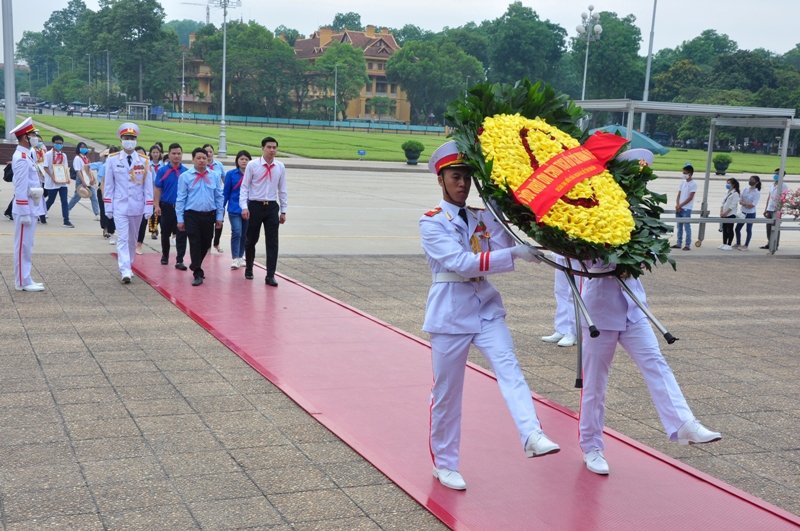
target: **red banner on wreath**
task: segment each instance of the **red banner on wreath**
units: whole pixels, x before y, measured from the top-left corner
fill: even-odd
[[[518,202],[529,207],[540,220],[558,200],[580,182],[603,172],[606,164],[628,140],[608,133],[597,132],[582,146],[570,149],[554,157],[538,168],[534,172],[514,193]]]

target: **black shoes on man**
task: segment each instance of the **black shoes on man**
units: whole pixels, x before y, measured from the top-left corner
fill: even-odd
[[[273,276],[269,276],[265,278],[265,284],[273,287],[277,287],[278,285]]]
[[[186,271],[188,269],[186,265],[183,264],[183,262],[178,262],[175,264],[175,268],[182,271]]]
[[[251,269],[246,269],[245,272],[245,278],[249,280],[251,280],[254,278],[253,273]]]
[[[197,286],[201,286],[199,285],[203,284],[203,277],[200,276],[196,276],[192,282],[192,286],[196,287]]]

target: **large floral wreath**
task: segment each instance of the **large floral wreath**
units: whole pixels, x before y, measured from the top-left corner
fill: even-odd
[[[656,177],[648,166],[637,160],[617,160],[613,158],[623,141],[612,142],[610,154],[601,159],[604,165],[560,195],[557,191],[550,201],[533,208],[530,200],[542,182],[531,184],[535,175],[550,175],[546,183],[563,177],[561,168],[571,165],[571,175],[579,174],[584,154],[599,163],[590,153],[600,137],[590,137],[578,127],[578,121],[585,113],[565,95],[556,93],[552,87],[541,82],[534,84],[525,79],[513,85],[485,83],[474,87],[449,105],[445,118],[454,131],[453,136],[465,162],[472,168],[483,189],[484,197],[493,200],[510,222],[547,249],[569,257],[618,264],[617,271],[635,277],[659,263],[676,264],[669,256],[669,242],[663,236],[672,230],[659,220],[667,196],[647,190],[647,183]]]

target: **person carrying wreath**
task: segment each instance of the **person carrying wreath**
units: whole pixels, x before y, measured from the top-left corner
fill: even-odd
[[[515,246],[498,221],[486,211],[465,206],[471,185],[471,170],[463,162],[452,140],[436,150],[429,161],[429,170],[437,175],[443,198],[438,207],[423,215],[419,222],[423,249],[434,277],[427,301],[423,330],[430,334],[434,382],[431,393],[430,414],[430,447],[433,460],[433,474],[444,486],[456,490],[466,490],[466,483],[458,471],[461,430],[462,399],[466,365],[470,345],[475,345],[490,363],[507,406],[516,425],[522,448],[529,458],[558,452],[561,448],[545,436],[537,417],[531,394],[515,355],[512,339],[505,321],[506,314],[499,292],[487,279],[487,275],[513,271],[516,257],[531,262],[539,261],[542,252],[527,246]]]

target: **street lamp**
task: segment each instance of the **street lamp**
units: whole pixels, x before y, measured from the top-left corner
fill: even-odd
[[[181,96],[181,124],[184,120],[184,110],[185,88],[185,57],[186,53],[185,50],[182,54],[182,73]]]
[[[107,79],[107,105],[110,110],[110,54],[109,50],[105,50],[106,52]]]
[[[223,9],[223,69],[222,78],[221,111],[220,134],[217,158],[227,158],[227,153],[226,129],[225,120],[226,88],[226,51],[227,29],[227,11],[229,7],[241,7],[241,0],[210,0],[209,3],[214,5]]]
[[[86,56],[88,56],[88,74],[89,90],[88,101],[88,105],[91,105],[91,54],[87,52]]]
[[[654,32],[656,16],[657,0],[654,0],[654,5],[652,22],[649,45],[649,49],[646,70],[646,76],[643,97],[643,101],[647,103],[649,96],[649,89],[651,68],[653,52]],[[644,132],[646,124],[646,113],[641,113],[640,131]]]
[[[337,129],[338,113],[337,101],[338,99],[338,64],[335,64],[335,76],[334,99],[334,128]]]
[[[585,59],[582,94],[581,100],[585,100],[587,74],[588,64],[589,46],[591,42],[599,39],[603,29],[599,24],[596,24],[600,17],[600,13],[592,13],[594,9],[594,5],[588,5],[589,13],[585,12],[581,14],[582,22],[576,28],[578,35],[578,40],[586,40],[586,46]]]

